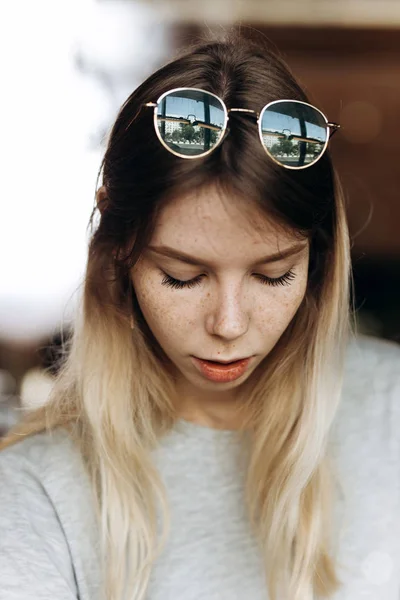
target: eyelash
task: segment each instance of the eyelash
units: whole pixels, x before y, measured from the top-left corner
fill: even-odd
[[[182,281],[174,278],[163,271],[164,277],[161,283],[169,287],[176,289],[192,288],[199,284],[203,276],[204,275],[200,275],[190,280],[186,281]],[[280,277],[276,278],[272,278],[259,274],[255,275],[264,285],[268,285],[272,287],[288,285],[295,279],[296,275],[292,270],[290,270]]]

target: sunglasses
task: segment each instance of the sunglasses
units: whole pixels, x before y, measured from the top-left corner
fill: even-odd
[[[246,114],[256,119],[261,143],[268,156],[276,163],[288,169],[303,169],[313,165],[321,158],[327,147],[329,139],[340,126],[336,123],[331,123],[319,109],[305,102],[294,100],[275,100],[265,105],[260,113],[246,108],[227,108],[224,102],[213,93],[196,88],[184,88],[173,89],[162,94],[156,102],[147,102],[144,107],[154,107],[154,127],[161,144],[171,153],[181,158],[192,159],[206,156],[212,152],[222,143],[229,131],[228,124],[230,113]]]

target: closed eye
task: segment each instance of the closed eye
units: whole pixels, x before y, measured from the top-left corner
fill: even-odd
[[[161,284],[175,289],[192,288],[200,284],[204,275],[200,275],[190,280],[184,281],[176,279],[172,277],[163,271],[164,277]],[[283,275],[277,278],[272,278],[259,274],[255,274],[255,277],[261,281],[264,285],[268,285],[273,287],[278,286],[290,285],[290,283],[294,280],[296,276],[292,269],[290,270]]]

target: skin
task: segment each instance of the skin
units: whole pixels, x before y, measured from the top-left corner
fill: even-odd
[[[227,197],[213,189],[171,200],[160,213],[152,239],[131,272],[132,282],[143,314],[157,341],[176,368],[179,401],[178,413],[183,419],[205,426],[220,429],[236,429],[238,425],[235,409],[240,403],[244,384],[275,345],[296,313],[306,292],[309,255],[308,242],[286,233],[251,204],[246,204],[246,211],[231,197]],[[191,359],[193,355],[205,359],[224,360],[254,356],[249,369],[237,380],[225,383],[210,381],[197,370]],[[209,266],[194,266],[154,252],[149,246],[168,246],[205,261]],[[255,265],[260,258],[281,252],[294,245],[303,246],[299,253],[272,263]],[[176,279],[187,281],[201,275],[200,283],[190,288],[177,289],[161,284],[166,273]],[[294,275],[286,284],[271,286],[256,278],[257,273],[274,279],[280,277],[291,270]]]

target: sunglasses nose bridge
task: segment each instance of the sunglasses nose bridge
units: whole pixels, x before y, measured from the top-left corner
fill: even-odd
[[[233,107],[227,110],[228,115],[229,117],[229,113],[234,112],[242,113],[247,114],[251,116],[253,116],[257,119],[259,118],[259,114],[257,111],[250,109]]]

